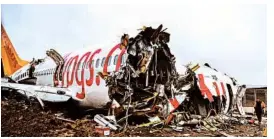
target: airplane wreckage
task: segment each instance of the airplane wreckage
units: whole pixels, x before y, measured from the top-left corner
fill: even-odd
[[[108,89],[108,94],[111,100],[108,104],[108,116],[100,114],[95,115],[94,120],[102,126],[106,126],[114,130],[125,130],[128,125],[128,118],[132,116],[145,116],[150,122],[149,124],[157,125],[161,124],[165,125],[176,124],[185,124],[198,123],[195,118],[201,119],[207,117],[213,111],[218,114],[228,114],[236,110],[241,115],[245,115],[242,105],[242,98],[245,92],[245,85],[241,85],[233,78],[214,69],[208,64],[195,64],[191,63],[183,67],[176,66],[175,57],[171,52],[168,44],[170,40],[170,34],[165,31],[167,29],[162,29],[162,24],[156,29],[147,26],[141,30],[137,36],[130,38],[128,34],[124,34],[121,39],[120,49],[125,49],[127,57],[125,63],[120,67],[118,71],[106,72],[99,72],[98,75],[105,80],[106,86]],[[62,94],[62,89],[65,91],[67,88],[60,88],[58,94]],[[48,101],[38,98],[39,102],[43,105],[43,101]],[[49,87],[48,89],[53,89]]]

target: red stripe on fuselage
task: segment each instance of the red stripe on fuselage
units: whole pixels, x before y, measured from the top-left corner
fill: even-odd
[[[204,96],[206,94],[209,101],[212,102],[214,101],[212,95],[210,91],[206,85],[205,83],[203,74],[198,74],[200,88],[202,96]]]
[[[216,82],[213,82],[213,84],[215,87],[215,91],[217,92],[217,96],[220,96],[220,92],[218,86]]]

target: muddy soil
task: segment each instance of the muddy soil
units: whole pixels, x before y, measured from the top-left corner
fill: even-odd
[[[57,115],[61,113],[65,114],[67,110],[63,104],[59,104],[42,110],[38,103],[30,103],[21,97],[14,95],[8,97],[2,95],[1,106],[1,137],[46,137],[55,137],[59,136],[63,137],[72,136],[104,136],[95,132],[95,127],[97,124],[92,120],[94,115],[81,116],[76,118],[72,116],[68,115],[64,115],[66,119],[70,119],[75,122],[71,122],[57,119]],[[145,128],[135,128],[131,125],[126,132],[117,132],[111,131],[110,136],[149,136],[204,136],[208,137],[225,136],[218,132],[214,132],[203,130],[198,130],[188,127],[184,127],[183,131],[174,131],[171,127],[151,128],[153,129]],[[262,131],[259,131],[258,126],[251,124],[247,124],[245,125],[234,125],[225,131],[222,131],[227,134],[235,136],[262,136]]]

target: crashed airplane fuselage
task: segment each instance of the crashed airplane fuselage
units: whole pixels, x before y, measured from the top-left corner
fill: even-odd
[[[125,65],[121,67],[119,71],[105,73],[103,72],[98,74],[107,81],[105,82],[109,88],[109,94],[113,102],[112,109],[122,109],[126,110],[126,115],[129,112],[134,115],[158,114],[163,118],[167,118],[172,112],[186,112],[192,114],[197,114],[205,116],[212,110],[216,111],[216,113],[226,113],[235,108],[243,115],[245,114],[241,104],[242,97],[245,92],[245,86],[237,84],[237,81],[233,78],[219,72],[215,69],[212,68],[207,64],[188,64],[184,69],[175,65],[175,58],[170,51],[168,45],[170,34],[162,30],[162,24],[156,30],[150,27],[146,28],[135,37],[131,38],[126,34],[121,38],[121,48],[127,50],[127,57]],[[119,111],[115,111],[111,114],[118,115]]]
[[[1,88],[12,88],[16,90],[25,91],[21,94],[28,94],[25,92],[30,92],[29,96],[34,96],[38,98],[42,101],[59,102],[67,101],[71,98],[81,106],[92,108],[109,108],[111,111],[110,115],[130,114],[135,115],[157,114],[166,119],[172,113],[176,111],[202,115],[207,115],[209,111],[213,109],[218,113],[226,113],[235,108],[242,114],[245,114],[242,107],[241,103],[245,90],[244,85],[239,85],[235,79],[218,71],[207,64],[191,63],[185,66],[176,66],[175,57],[169,49],[168,43],[170,34],[162,30],[162,25],[155,29],[148,27],[139,33],[136,37],[130,38],[126,34],[122,37],[121,43],[111,48],[99,48],[92,51],[89,49],[79,50],[68,54],[63,57],[54,50],[47,51],[48,57],[42,60],[37,60],[30,63],[21,68],[10,76],[13,82],[2,82]],[[30,78],[33,83],[26,85],[26,81],[30,82]],[[11,47],[3,45],[3,47]]]

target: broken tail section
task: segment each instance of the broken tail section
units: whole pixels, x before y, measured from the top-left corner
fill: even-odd
[[[1,70],[4,70],[2,71],[1,72],[2,76],[3,76],[3,72],[6,76],[9,76],[19,69],[30,62],[23,60],[19,57],[12,44],[2,24],[1,25],[1,62],[2,66]]]

